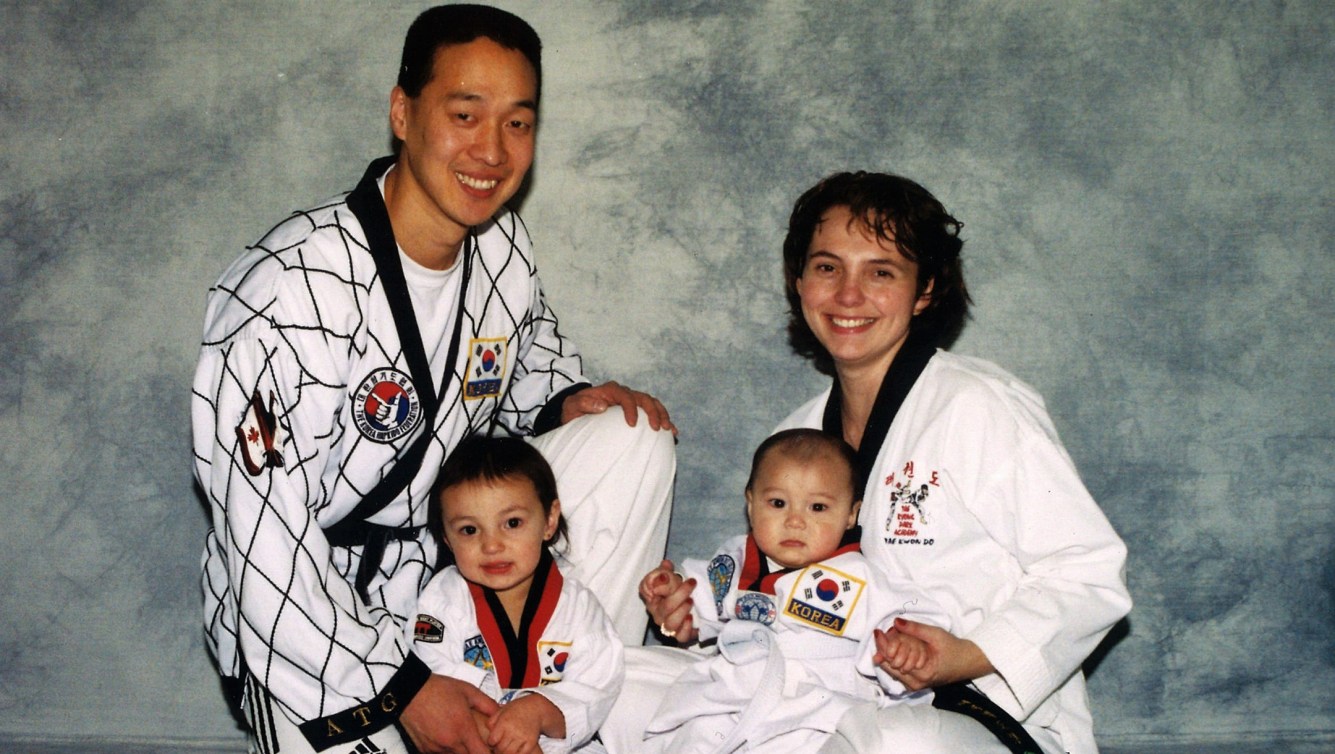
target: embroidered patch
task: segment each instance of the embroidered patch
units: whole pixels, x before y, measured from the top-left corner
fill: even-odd
[[[919,475],[920,479],[915,480],[915,462],[907,461],[903,467],[889,474],[884,481],[884,485],[890,488],[889,499],[889,508],[884,524],[884,541],[888,544],[933,545],[934,541],[931,531],[927,502],[933,488],[942,486],[940,472],[935,470]]]
[[[572,645],[570,642],[539,641],[537,646],[542,669],[540,685],[555,683],[561,680],[570,657],[569,652]]]
[[[243,464],[251,476],[258,476],[265,468],[281,468],[284,464],[280,449],[286,438],[286,433],[278,422],[274,411],[275,395],[270,391],[268,407],[264,405],[259,393],[255,389],[240,423],[235,429],[239,442],[240,453]]]
[[[465,400],[474,400],[499,397],[505,372],[505,365],[508,346],[506,339],[502,338],[471,339],[464,394]]]
[[[716,613],[721,619],[723,615],[723,602],[731,584],[733,576],[736,570],[736,564],[734,558],[725,554],[720,554],[709,563],[707,574],[716,607]]]
[[[443,624],[435,618],[426,614],[419,614],[415,622],[414,633],[415,641],[427,643],[441,643],[443,639]]]
[[[354,394],[353,409],[353,419],[360,433],[371,441],[384,444],[393,442],[412,432],[422,420],[423,412],[420,397],[409,376],[397,370],[387,368],[373,371],[362,382]]]
[[[492,659],[485,641],[481,635],[477,635],[464,642],[464,661],[485,671],[491,671],[494,667]]]
[[[789,600],[784,609],[785,615],[831,634],[842,635],[849,619],[865,587],[866,582],[819,563],[806,567],[795,582]]]
[[[772,625],[776,618],[776,607],[771,596],[758,592],[744,591],[739,593],[734,608],[736,619],[756,622],[766,625]]]

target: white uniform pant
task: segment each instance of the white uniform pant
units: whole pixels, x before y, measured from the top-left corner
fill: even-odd
[[[1009,754],[1009,749],[981,723],[961,713],[939,709],[929,705],[897,705],[870,713],[860,709],[851,710],[841,718],[836,731],[819,750],[820,754],[864,754],[878,752],[913,752],[917,754],[957,754],[961,752],[984,754]],[[1025,729],[1047,754],[1054,754],[1065,751],[1056,735],[1050,730],[1030,726]]]
[[[587,586],[599,599],[626,646],[642,646],[649,618],[638,596],[638,584],[645,574],[659,565],[666,551],[675,467],[675,439],[669,430],[650,430],[647,415],[641,411],[635,428],[627,425],[621,408],[613,406],[601,414],[586,416],[531,440],[552,466],[570,538],[561,565],[563,572]]]
[[[918,754],[1009,754],[1009,750],[979,722],[962,714],[922,705],[896,705],[879,711],[861,707],[852,709],[840,719],[836,731],[819,750],[822,754],[896,754],[903,752]],[[626,650],[626,675],[621,694],[601,730],[601,738],[610,754],[669,754],[666,736],[644,741],[644,731],[674,681],[690,664],[699,660],[699,655],[685,650],[663,647],[630,648]],[[1052,731],[1031,726],[1026,729],[1047,754],[1066,751]]]
[[[600,414],[586,416],[529,441],[541,451],[553,469],[570,536],[561,562],[562,571],[586,585],[598,596],[624,643],[637,648],[643,641],[649,620],[636,591],[643,575],[658,566],[665,553],[675,470],[675,443],[671,432],[650,430],[647,416],[641,411],[636,427],[627,426],[623,412],[615,406]],[[248,683],[245,713],[253,728],[250,740],[251,754],[305,753],[314,751],[295,725],[279,709],[257,685]],[[404,754],[408,753],[396,729],[389,726],[364,740],[329,749],[336,754]]]

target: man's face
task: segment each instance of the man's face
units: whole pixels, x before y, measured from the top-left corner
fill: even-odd
[[[521,52],[504,47],[485,37],[468,43],[443,47],[435,53],[432,78],[417,97],[411,98],[397,86],[392,92],[390,117],[393,134],[403,142],[396,171],[402,171],[397,189],[436,239],[455,243],[462,239],[468,228],[486,222],[517,192],[533,160],[536,128],[537,83],[535,70]]]
[[[790,568],[802,567],[829,557],[837,549],[845,532],[856,524],[859,506],[853,499],[853,484],[847,464],[830,453],[814,459],[796,460],[777,447],[763,458],[752,486],[746,493],[748,516],[753,536],[760,550],[783,567]]]

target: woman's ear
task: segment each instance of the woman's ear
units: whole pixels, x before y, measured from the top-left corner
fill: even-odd
[[[932,300],[932,293],[934,289],[934,279],[929,279],[915,302],[913,313],[916,316],[926,309],[930,304]]]

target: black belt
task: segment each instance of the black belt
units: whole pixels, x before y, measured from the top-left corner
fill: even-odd
[[[1018,721],[976,689],[964,683],[958,683],[934,689],[933,706],[942,710],[960,713],[975,719],[991,732],[1014,754],[1043,754],[1042,750]]]
[[[326,535],[333,546],[351,547],[359,545],[363,547],[356,575],[355,586],[357,592],[365,603],[370,603],[368,587],[382,561],[389,541],[412,541],[417,539],[426,526],[406,527],[393,527],[374,524],[363,521],[356,524],[326,530]]]

